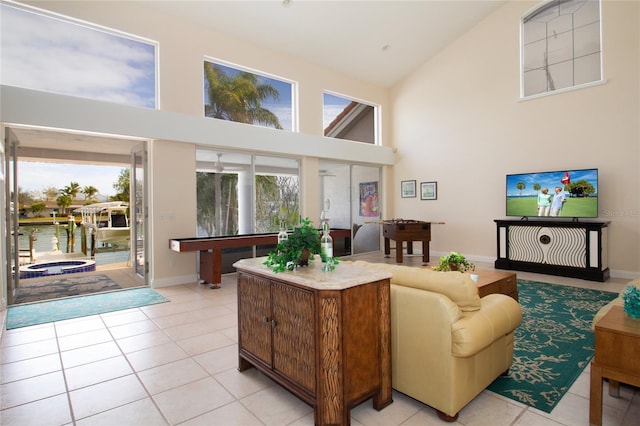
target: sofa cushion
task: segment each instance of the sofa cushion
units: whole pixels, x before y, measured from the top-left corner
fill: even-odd
[[[451,299],[464,312],[479,310],[481,305],[477,285],[471,278],[469,274],[457,272],[442,272],[434,271],[428,268],[419,268],[407,266],[372,263],[361,261],[355,261],[354,264],[362,267],[379,269],[387,271],[392,274],[391,283],[393,284],[440,293]]]
[[[481,299],[482,308],[477,311],[467,312],[457,321],[452,326],[452,355],[458,357],[466,357],[474,355],[490,345],[498,339],[513,332],[521,322],[522,312],[519,304],[511,297],[501,294],[489,294]]]

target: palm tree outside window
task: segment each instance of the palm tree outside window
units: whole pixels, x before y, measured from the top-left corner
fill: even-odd
[[[293,131],[293,83],[243,70],[223,64],[210,61],[204,61],[204,115],[208,117]]]

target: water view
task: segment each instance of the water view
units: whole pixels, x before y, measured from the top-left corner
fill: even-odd
[[[60,253],[67,253],[67,234],[65,229],[60,228],[58,234],[58,239],[59,245],[56,245],[56,230],[54,225],[31,225],[27,226],[20,226],[19,246],[21,250],[27,250],[29,247],[29,241],[32,230],[35,230],[34,235],[36,238],[33,245],[37,261],[38,255],[46,255],[54,253],[53,247],[59,247]],[[113,246],[99,249],[95,256],[96,266],[130,261],[130,251],[128,247],[118,246]],[[74,254],[73,258],[90,258],[90,253],[84,255],[82,251],[81,232],[81,228],[79,225],[74,232],[75,238],[75,245],[70,252]]]

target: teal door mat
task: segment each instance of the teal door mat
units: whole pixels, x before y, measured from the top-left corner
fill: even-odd
[[[99,314],[166,302],[170,301],[154,290],[147,288],[136,288],[97,294],[48,301],[8,307],[6,323],[6,330],[41,324]]]

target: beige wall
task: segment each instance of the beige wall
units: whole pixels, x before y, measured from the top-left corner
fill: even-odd
[[[201,118],[202,114],[202,61],[205,56],[237,63],[299,82],[300,136],[287,133],[277,140],[269,132],[235,127],[230,123],[212,127],[247,137],[241,139],[205,137],[204,144],[250,149],[252,145],[245,141],[266,136],[265,151],[284,152],[294,138],[303,148],[322,141],[305,135],[322,135],[322,91],[328,90],[382,105],[382,142],[397,149],[397,166],[385,168],[383,187],[388,190],[384,209],[388,216],[447,222],[434,227],[432,247],[433,254],[456,249],[478,260],[495,260],[495,219],[504,217],[505,174],[562,168],[599,167],[601,183],[600,218],[610,220],[610,266],[618,276],[640,273],[639,258],[640,200],[635,186],[640,176],[640,140],[639,1],[604,2],[603,9],[603,40],[605,85],[519,102],[519,18],[537,2],[510,1],[390,91],[272,51],[268,51],[127,2],[29,2],[34,5],[158,41],[160,46],[160,109]],[[172,178],[172,184],[190,185],[188,174],[168,175],[156,167],[171,165],[170,153],[183,148],[158,145],[158,152],[166,152],[170,157],[152,160],[152,208],[162,210],[173,204],[195,207],[189,195],[176,199],[159,190],[161,183]],[[319,210],[317,192],[317,154],[302,159],[303,214],[310,215]],[[179,260],[166,251],[165,239],[156,237],[153,253],[160,281],[185,275]],[[398,191],[401,180],[438,181],[438,200],[401,199]],[[174,129],[176,133],[186,133],[190,142],[202,135],[187,127]],[[346,145],[327,143],[327,152],[344,152]],[[155,212],[151,212],[154,232],[163,229]],[[369,158],[354,150],[352,158]],[[169,259],[169,270],[157,263]],[[176,270],[171,272],[171,259],[176,261]],[[180,229],[170,224],[171,235]]]
[[[150,262],[153,267],[152,275],[154,287],[173,284],[177,281],[182,282],[193,282],[198,279],[194,267],[196,260],[195,252],[179,253],[168,250],[168,241],[172,238],[185,238],[192,237],[196,228],[196,175],[194,171],[196,162],[195,145],[157,140],[151,142],[149,148],[151,184],[149,204],[153,217],[149,226],[151,245]]]
[[[103,106],[88,100],[69,101],[52,94],[25,94],[15,91],[22,103],[41,106],[27,111],[5,110],[1,121],[125,134],[150,139],[150,201],[151,283],[155,287],[195,280],[195,255],[191,253],[173,253],[168,248],[168,238],[193,236],[195,232],[195,144],[295,156],[301,158],[302,205],[300,214],[314,218],[320,216],[319,196],[318,157],[356,162],[364,160],[376,164],[392,164],[393,155],[388,148],[386,153],[371,152],[375,147],[341,141],[327,141],[323,136],[322,94],[325,90],[364,100],[373,104],[385,105],[388,101],[388,90],[334,72],[221,34],[129,2],[98,1],[86,2],[54,1],[29,1],[30,5],[121,31],[158,42],[160,108],[163,112],[182,114],[196,118],[203,117],[203,59],[212,57],[298,82],[299,134],[281,132],[203,118],[196,122],[175,115],[139,113],[142,117],[134,119],[130,108],[122,108],[121,115],[100,113]],[[100,123],[86,123],[88,117],[101,117]],[[72,114],[75,109],[82,110],[84,114]],[[386,118],[382,116],[383,128],[387,128]],[[129,114],[125,122],[117,119]],[[39,100],[26,100],[31,95]],[[53,116],[46,111],[58,111]],[[68,104],[60,109],[59,103]]]
[[[386,105],[388,101],[388,90],[279,53],[274,51],[250,44],[178,19],[142,5],[124,1],[26,1],[24,3],[150,39],[159,43],[160,109],[203,117],[203,59],[215,58],[298,82],[299,92],[299,132],[314,135],[323,135],[323,124],[322,97],[325,90],[364,100],[371,104]],[[383,129],[389,127],[386,117],[382,117]],[[389,132],[383,132],[383,141]]]
[[[639,32],[640,2],[608,1],[603,2],[603,59],[606,84],[526,101],[519,101],[519,19],[537,3],[516,1],[508,3],[453,43],[391,91],[392,141],[398,151],[394,174],[393,217],[445,221],[446,225],[434,227],[432,247],[435,252],[460,251],[476,258],[496,259],[496,229],[494,220],[505,216],[505,174],[565,169],[599,168],[600,186],[599,213],[601,220],[610,220],[609,249],[610,268],[620,275],[636,276],[640,271],[640,192],[636,187],[640,179],[640,107]],[[398,190],[401,180],[438,181],[438,200],[401,199]]]

